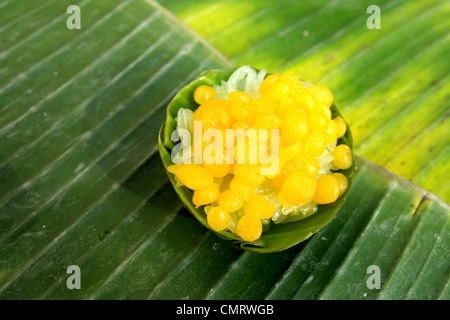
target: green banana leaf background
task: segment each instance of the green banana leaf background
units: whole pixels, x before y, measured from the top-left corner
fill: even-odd
[[[449,102],[450,3],[446,1],[360,0],[313,1],[161,0],[50,0],[44,1],[2,0],[0,10],[0,299],[450,299],[450,249],[449,206],[450,195]],[[170,183],[158,153],[158,132],[166,117],[166,107],[176,92],[205,70],[248,64],[272,72],[290,71],[304,80],[328,86],[335,94],[335,102],[352,129],[357,164],[354,185],[340,211],[331,222],[306,241],[281,252],[260,254],[241,251],[202,226],[183,206]],[[368,29],[368,5],[378,5],[381,10],[381,29]],[[80,6],[81,29],[69,29],[66,23],[71,14],[66,11],[71,4]],[[81,289],[68,289],[68,266],[80,266]],[[380,288],[369,287],[371,265],[380,268]]]

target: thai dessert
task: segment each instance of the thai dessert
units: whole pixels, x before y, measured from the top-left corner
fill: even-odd
[[[208,73],[193,82],[183,94],[177,96],[176,112],[169,137],[166,127],[166,139],[171,138],[170,153],[171,161],[165,164],[175,188],[186,188],[190,193],[190,200],[185,195],[182,200],[191,202],[190,207],[203,213],[208,227],[215,232],[232,235],[232,239],[265,246],[264,235],[277,226],[306,220],[314,216],[325,205],[331,206],[343,203],[343,195],[347,193],[353,175],[354,163],[348,127],[345,121],[335,108],[333,94],[327,87],[302,81],[290,73],[267,74],[265,70],[258,71],[249,66],[243,66],[236,69],[227,77],[219,72],[211,72],[212,79],[208,81]],[[189,90],[190,100],[185,97]]]

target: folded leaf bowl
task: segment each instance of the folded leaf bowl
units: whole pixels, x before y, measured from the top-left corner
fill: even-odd
[[[309,238],[332,220],[342,206],[352,186],[355,172],[355,160],[350,168],[338,171],[348,179],[348,185],[345,191],[335,202],[327,204],[319,204],[317,212],[302,219],[283,223],[271,223],[265,228],[260,238],[251,242],[245,241],[235,233],[227,229],[217,232],[209,226],[204,206],[197,207],[192,203],[193,191],[178,183],[175,176],[171,173],[167,172],[169,178],[177,194],[184,205],[200,223],[223,239],[232,240],[235,246],[246,251],[263,253],[281,251],[291,247]],[[161,127],[158,139],[158,149],[165,168],[174,164],[171,157],[171,152],[176,143],[171,140],[172,134],[177,128],[177,114],[182,107],[194,111],[200,106],[194,99],[194,92],[200,86],[204,85],[211,86],[218,85],[229,78],[236,69],[228,69],[226,70],[211,70],[205,71],[179,91],[168,105],[167,110],[166,122]],[[352,138],[350,129],[347,127],[345,134],[337,140],[337,145],[344,144],[352,148]],[[342,117],[334,103],[330,106],[331,118]]]

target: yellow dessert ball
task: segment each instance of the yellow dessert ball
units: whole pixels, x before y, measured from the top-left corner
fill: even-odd
[[[248,200],[252,193],[253,193],[254,189],[252,186],[248,185],[243,182],[237,177],[236,176],[232,178],[232,179],[229,186],[230,190],[235,194],[246,201],[247,200]]]
[[[216,95],[216,92],[214,88],[210,86],[204,85],[200,85],[194,92],[194,100],[199,104],[201,104],[208,100],[209,100],[213,99]]]
[[[258,194],[254,194],[249,198],[244,207],[245,215],[253,215],[261,219],[270,219],[274,214],[276,209],[276,205],[267,200],[263,195]]]
[[[303,172],[296,172],[287,178],[280,190],[278,198],[280,202],[284,207],[295,206],[303,205],[313,200],[317,185],[317,180],[313,178],[309,177]]]
[[[261,220],[257,217],[253,215],[245,215],[240,218],[237,225],[236,230],[237,235],[241,237],[243,240],[251,242],[259,239],[262,233],[262,225]]]
[[[213,207],[208,211],[207,216],[207,221],[211,228],[216,231],[220,231],[226,229],[229,225],[231,221],[231,218],[229,213],[221,208],[222,207]]]
[[[337,137],[338,139],[342,137],[346,133],[347,127],[347,125],[345,121],[342,117],[339,116],[332,120],[334,121],[336,125]]]
[[[310,156],[314,157],[318,157],[325,151],[326,147],[326,142],[325,135],[317,132],[312,132],[307,138],[305,142],[305,153]]]
[[[265,178],[261,173],[261,167],[257,165],[253,164],[238,164],[234,165],[233,170],[234,175],[238,178],[244,183],[251,186],[256,186],[263,183],[265,179]]]
[[[240,209],[244,204],[244,199],[234,193],[229,189],[228,189],[221,192],[218,199],[218,203],[220,207],[229,212],[234,212]]]
[[[328,108],[332,105],[334,98],[333,94],[332,93],[329,89],[324,86],[320,85],[313,85],[307,89],[308,93],[314,97],[314,99],[322,103],[328,107]]]
[[[287,112],[284,116],[282,124],[280,128],[280,136],[282,141],[288,145],[294,144],[295,143],[301,141],[306,138],[309,132],[309,125],[308,118],[303,114],[295,112]]]
[[[167,171],[175,175],[183,185],[192,190],[196,190],[208,186],[214,182],[214,178],[211,173],[207,171],[204,167],[198,164],[179,164],[173,165],[167,167]]]
[[[325,175],[317,178],[317,186],[316,191],[314,196],[314,200],[319,204],[327,204],[332,203],[336,201],[340,194],[340,185],[338,180],[334,176],[330,175]]]
[[[334,176],[337,179],[340,185],[340,195],[342,195],[344,193],[348,186],[348,180],[346,176],[341,173],[337,172],[334,173],[330,175]]]
[[[333,163],[337,168],[342,169],[347,169],[351,167],[353,163],[352,151],[350,149],[348,145],[347,145],[342,144],[337,146],[334,150],[334,158]]]
[[[218,185],[215,183],[212,184],[207,186],[199,189],[195,190],[193,197],[193,202],[196,207],[212,203],[218,199],[220,193]]]

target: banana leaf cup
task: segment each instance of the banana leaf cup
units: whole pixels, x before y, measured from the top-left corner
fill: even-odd
[[[300,219],[284,223],[271,223],[265,227],[260,238],[252,242],[245,241],[236,234],[227,229],[217,232],[210,227],[207,221],[207,216],[203,206],[197,208],[192,201],[193,191],[179,184],[173,174],[168,172],[168,176],[177,194],[184,205],[200,223],[223,239],[232,240],[235,246],[246,251],[263,253],[281,251],[291,247],[309,238],[332,220],[342,206],[353,184],[355,169],[355,163],[354,158],[351,167],[339,172],[345,175],[348,181],[348,185],[345,191],[334,203],[318,205],[318,210],[313,214]],[[159,132],[158,149],[165,168],[173,164],[171,152],[175,145],[171,139],[173,131],[176,130],[177,124],[176,118],[180,107],[195,110],[200,106],[194,99],[194,91],[201,85],[213,86],[227,80],[236,69],[210,70],[204,72],[178,92],[167,107],[167,117]],[[337,141],[337,145],[345,144],[352,148],[352,138],[350,130],[347,125],[346,133]],[[333,102],[330,110],[333,118],[342,116]]]

